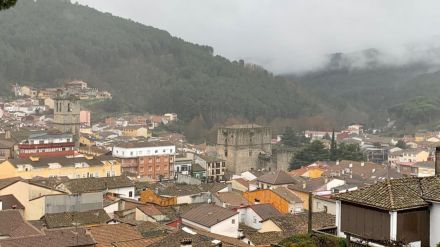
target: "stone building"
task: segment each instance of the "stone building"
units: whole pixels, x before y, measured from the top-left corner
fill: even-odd
[[[272,162],[262,162],[260,161],[266,157],[270,161],[272,153],[272,144],[271,146],[272,133],[271,128],[261,126],[254,124],[243,124],[239,125],[235,125],[219,128],[218,131],[216,147],[217,155],[220,158],[226,160],[226,164],[227,170],[234,173],[238,173],[249,170],[266,168],[267,164],[272,164]]]
[[[54,118],[53,127],[63,133],[69,133],[73,135],[75,140],[79,140],[80,120],[80,106],[79,99],[73,96],[67,95],[57,96],[54,100]]]

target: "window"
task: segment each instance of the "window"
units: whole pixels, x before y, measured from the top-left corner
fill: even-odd
[[[228,151],[226,149],[224,152],[224,156],[227,157],[228,157]]]
[[[131,190],[129,193],[129,197],[132,198],[133,196],[133,192]]]
[[[232,219],[231,223],[234,224],[235,224],[235,219]]]

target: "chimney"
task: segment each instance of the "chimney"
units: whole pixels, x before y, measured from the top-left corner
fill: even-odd
[[[188,238],[184,238],[180,240],[180,247],[192,247],[192,239]]]
[[[440,147],[436,147],[435,156],[435,175],[440,175]]]
[[[362,168],[365,164],[364,162],[361,162],[361,163]]]
[[[11,134],[10,130],[6,130],[5,133],[5,139],[11,139]]]

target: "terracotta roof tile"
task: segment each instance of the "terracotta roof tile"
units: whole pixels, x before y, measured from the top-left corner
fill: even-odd
[[[25,209],[25,208],[17,199],[14,195],[9,194],[7,195],[0,196],[0,201],[2,205],[0,209],[0,210],[13,209]]]
[[[97,178],[93,177],[87,178],[72,179],[61,184],[58,188],[65,189],[69,190],[72,193],[98,192],[104,191],[108,189],[111,189],[127,187],[134,187],[134,183],[126,176],[116,176],[114,177],[103,177]]]
[[[22,216],[18,210],[0,210],[0,236],[21,237],[42,234],[37,229],[30,224],[24,220]]]
[[[147,205],[138,206],[137,208],[145,214],[149,216],[155,216],[162,215],[162,212],[155,207],[154,205],[150,204],[145,204]]]
[[[64,212],[60,213],[46,214],[43,218],[46,224],[47,228],[51,229],[52,228],[70,227],[76,223],[82,226],[87,225],[102,224],[107,222],[110,218],[106,212],[102,208],[97,210],[92,210],[84,212]]]
[[[302,234],[307,233],[308,227],[308,212],[297,214],[286,214],[278,217],[274,217],[270,218],[284,233],[286,236],[290,236],[294,234]],[[312,213],[312,229],[316,230],[324,228],[329,227],[335,226],[335,216],[322,212],[317,213]]]
[[[118,242],[132,240],[137,240],[142,238],[141,234],[133,227],[127,224],[110,224],[106,225],[95,226],[90,228],[91,233],[97,244],[97,247],[111,247],[113,242]]]
[[[156,237],[154,238],[145,238],[134,240],[120,241],[112,243],[113,247],[145,247],[150,246],[154,243],[160,242],[164,237]]]
[[[95,242],[89,234],[87,234],[85,228],[64,228],[60,229],[43,230],[43,234],[26,237],[12,238],[0,240],[0,247],[46,247],[50,246],[65,247],[79,246],[84,247],[95,247]]]
[[[400,210],[404,209],[429,206],[429,204],[425,201],[423,197],[433,195],[435,198],[440,199],[440,197],[431,193],[431,190],[439,189],[440,185],[440,181],[437,176],[432,178],[411,178],[393,179],[367,186],[357,190],[345,193],[338,194],[334,196],[335,199],[372,207],[390,211]],[[422,193],[425,191],[426,189],[426,193]]]

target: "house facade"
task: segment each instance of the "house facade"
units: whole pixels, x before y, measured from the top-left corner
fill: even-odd
[[[75,154],[75,143],[72,134],[52,133],[39,133],[35,134],[31,134],[27,139],[23,141],[18,144],[18,158],[27,158],[32,156],[39,157],[69,156]]]
[[[175,153],[176,151],[176,146],[168,142],[155,141],[147,142],[126,142],[118,144],[113,147],[112,155],[120,160],[123,172],[128,172],[136,174],[140,176],[156,180],[160,180],[162,178],[171,178]]]
[[[99,177],[120,176],[121,172],[121,164],[112,157],[106,156],[101,156],[99,157],[77,157],[73,158],[61,157],[43,157],[45,158],[32,157],[25,159],[15,159],[7,160],[0,164],[0,178],[21,177],[26,179],[30,179],[34,177],[58,177],[65,176],[71,178]]]

